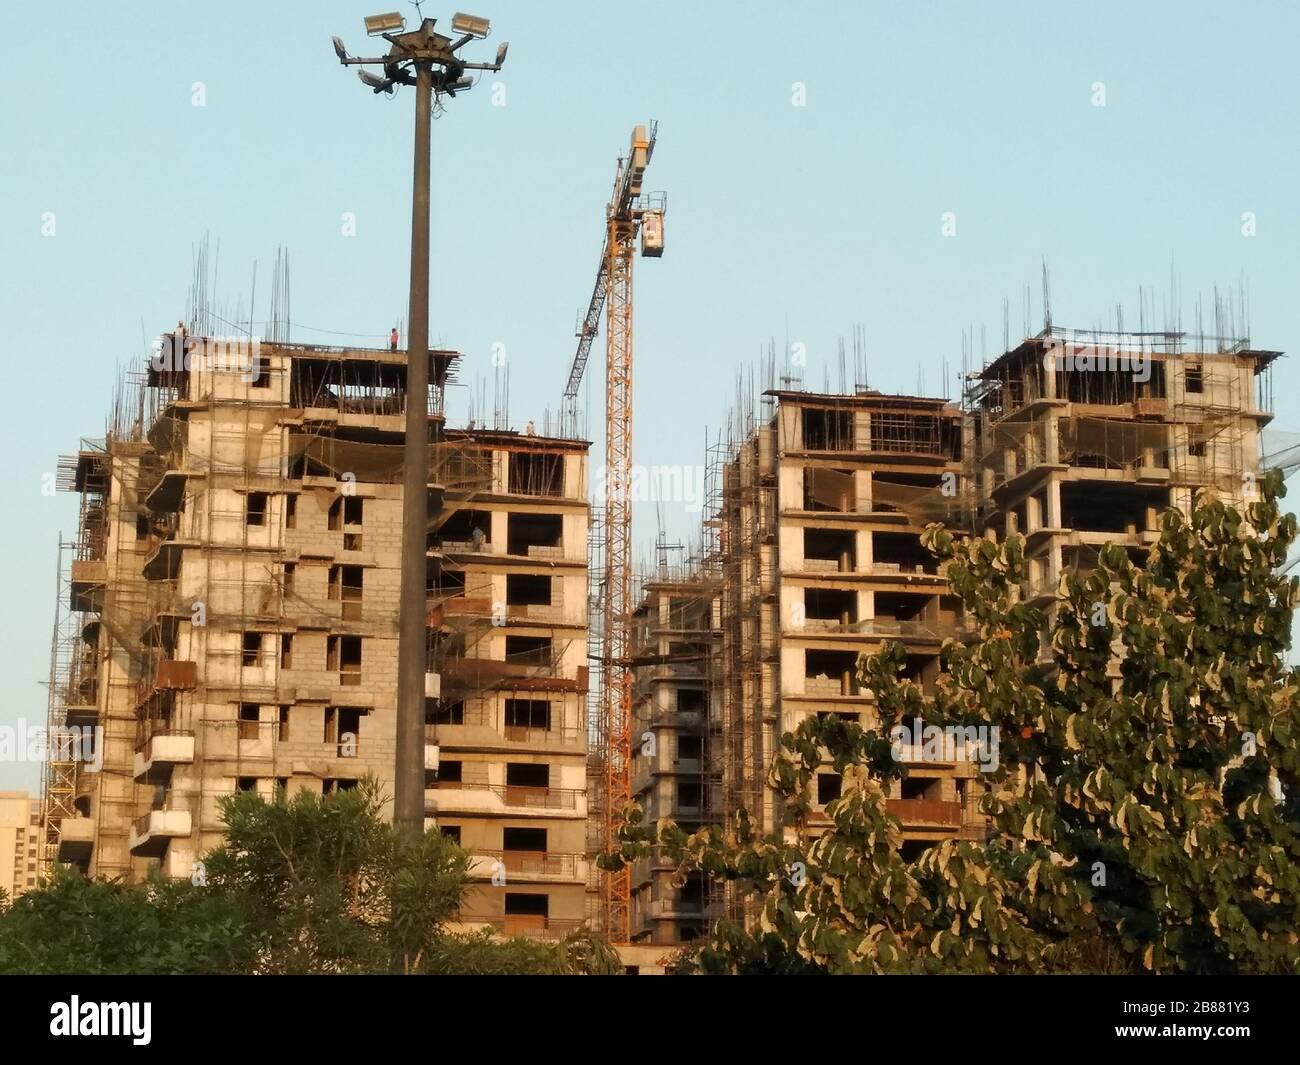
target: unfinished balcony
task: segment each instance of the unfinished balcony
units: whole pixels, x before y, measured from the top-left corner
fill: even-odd
[[[581,881],[586,875],[578,873],[579,865],[584,859],[584,855],[543,852],[528,852],[475,848],[469,863],[468,874],[471,880],[491,880],[504,872],[511,882],[520,881]]]
[[[960,802],[920,798],[892,798],[887,800],[887,809],[901,821],[904,830],[938,830],[956,832],[962,826],[962,808]]]
[[[437,788],[424,788],[424,813],[431,818],[441,814],[508,814],[523,817],[573,817],[586,811],[581,792],[571,788],[517,788],[499,784],[459,784],[454,786],[440,783]]]
[[[507,517],[507,536],[506,553],[513,556],[550,561],[559,561],[565,557],[563,542],[563,517],[559,514],[533,513],[510,513]]]
[[[818,574],[851,573],[856,569],[856,536],[853,530],[805,527],[803,531],[803,557],[802,570],[807,573]]]
[[[186,470],[171,469],[163,472],[157,483],[145,498],[144,502],[147,509],[154,515],[174,514],[181,508],[191,474]]]
[[[927,576],[936,577],[941,576],[938,560],[921,544],[920,534],[912,533],[875,531],[871,534],[872,552],[871,573],[876,576],[886,576],[901,575],[907,577]]]
[[[162,857],[173,839],[190,837],[192,830],[192,814],[188,808],[163,808],[151,810],[136,820],[130,829],[129,848],[133,855],[145,857]]]
[[[93,851],[95,836],[95,822],[90,816],[82,814],[76,816],[62,818],[59,823],[58,860],[63,863],[82,866],[89,862]]]
[[[470,868],[471,878],[491,879],[503,872],[511,882],[526,880],[542,882],[584,882],[586,877],[586,859],[583,854],[557,852],[548,849],[548,831],[544,828],[507,827],[503,829],[503,848],[498,850],[474,848]]]
[[[645,916],[649,919],[657,920],[686,921],[714,920],[724,916],[724,904],[719,900],[707,900],[701,896],[683,898],[662,898],[652,899],[646,906]]]
[[[469,927],[487,927],[507,937],[521,936],[547,940],[560,940],[583,927],[584,921],[577,919],[559,919],[537,914],[477,915],[461,914],[460,923]]]
[[[833,697],[854,697],[862,694],[856,677],[858,651],[808,650],[805,654],[805,671],[801,691],[791,692],[787,694]]]
[[[831,633],[851,631],[858,619],[857,600],[857,591],[829,588],[808,587],[804,591],[802,625],[795,625],[796,630],[801,628],[805,633]]]
[[[160,731],[151,734],[134,753],[133,766],[133,777],[137,783],[164,784],[169,780],[176,765],[192,765],[195,758],[195,737],[192,731]]]
[[[181,560],[186,549],[199,546],[197,541],[190,539],[179,539],[174,537],[159,542],[146,559],[142,572],[147,581],[173,580],[178,577]]]
[[[107,579],[107,562],[102,559],[85,559],[73,561],[71,568],[70,597],[69,609],[82,612],[96,612],[102,609],[104,592]]]
[[[555,691],[587,691],[588,676],[586,666],[578,666],[573,677],[562,676],[564,647],[556,644],[552,637],[507,635],[504,641],[504,660],[487,656],[482,646],[473,647],[475,654],[457,655],[448,654],[441,666],[444,697],[455,696],[465,692],[485,690],[494,686],[516,690]]]
[[[585,793],[577,789],[552,787],[537,773],[537,780],[520,771],[517,783],[510,769],[523,770],[548,769],[545,765],[507,765],[507,781],[504,785],[464,779],[462,762],[443,759],[436,778],[425,787],[425,815],[436,817],[442,814],[489,814],[525,817],[577,817],[586,815]]]
[[[462,509],[448,515],[435,532],[431,532],[432,548],[439,550],[445,555],[476,555],[495,552],[491,534],[491,511],[475,509]]]
[[[263,343],[264,354],[292,356],[288,388],[290,406],[302,409],[305,421],[401,433],[405,417],[407,352],[364,348],[343,348]],[[458,357],[456,352],[431,348],[428,353],[430,391],[429,414],[441,417],[443,389],[451,366]]]
[[[1170,505],[1169,489],[1135,484],[1098,483],[1094,481],[1079,480],[1062,483],[1060,490],[1061,527],[1071,531],[1066,545],[1098,547],[1108,542],[1131,547],[1148,546],[1160,537],[1158,515]]]
[[[98,665],[93,643],[87,642],[82,652],[69,663],[67,684],[63,686],[62,695],[66,714],[65,721],[66,725],[92,726],[98,721],[99,715],[98,701],[99,697]],[[98,623],[85,626],[88,630]],[[97,628],[93,633],[97,639]]]
[[[850,469],[833,469],[818,467],[808,467],[803,470],[803,489],[802,510],[812,512],[852,514],[858,511],[857,493],[854,472]]]
[[[197,686],[197,662],[193,660],[164,659],[157,662],[151,669],[147,669],[136,689],[136,705],[139,706],[159,693],[172,693],[180,691],[193,691]]]
[[[426,744],[444,744],[450,747],[511,748],[515,745],[526,745],[535,750],[557,748],[572,749],[581,747],[584,737],[583,728],[575,721],[566,722],[562,706],[542,692],[535,698],[505,698],[499,705],[479,698],[426,699],[425,732]]]

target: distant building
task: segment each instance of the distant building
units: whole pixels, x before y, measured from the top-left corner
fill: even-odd
[[[42,828],[40,800],[23,791],[2,791],[0,795],[0,887],[11,900],[36,886],[39,873]]]

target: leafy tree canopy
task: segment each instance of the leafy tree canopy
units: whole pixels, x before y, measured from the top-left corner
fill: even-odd
[[[1283,478],[1273,471],[1241,513],[1209,491],[1198,492],[1190,514],[1167,510],[1158,540],[1140,565],[1114,544],[1102,548],[1093,570],[1064,576],[1057,600],[1047,611],[1024,604],[1018,592],[1026,573],[1023,538],[961,539],[934,525],[924,535],[977,629],[974,640],[945,642],[939,679],[930,693],[900,675],[906,654],[897,642],[859,660],[859,679],[874,695],[875,724],[868,729],[827,715],[784,735],[770,775],[791,829],[799,828],[810,807],[813,778],[827,756],[842,775],[841,796],[826,807],[833,827],[805,847],[794,830],[760,839],[743,811],[728,825],[687,834],[670,821],[645,826],[640,809],[631,807],[619,854],[602,859],[606,866],[645,855],[657,843],[683,865],[731,884],[736,898],[755,900],[755,922],[718,921],[711,938],[680,961],[682,971],[961,972],[1077,971],[1231,973],[1300,971],[1300,748],[1300,671],[1284,666],[1300,581],[1278,574],[1296,534],[1296,518],[1279,512]],[[901,825],[886,805],[887,784],[908,772],[891,751],[891,729],[919,718],[937,725],[996,727],[1000,759],[981,807],[991,821],[988,841],[949,839],[908,862],[900,856]]]
[[[468,854],[437,831],[409,839],[380,817],[384,801],[373,781],[324,797],[301,792],[287,802],[281,793],[269,804],[250,791],[222,799],[227,842],[204,858],[192,881],[155,880],[136,886],[88,880],[69,869],[59,869],[51,882],[0,908],[0,973],[46,974],[535,973],[574,974],[621,972],[617,957],[588,933],[577,933],[556,944],[450,931],[467,888]]]

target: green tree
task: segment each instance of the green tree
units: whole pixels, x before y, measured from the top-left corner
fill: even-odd
[[[158,880],[132,887],[101,881],[89,881],[71,868],[60,867],[51,881],[20,896],[0,915],[0,974],[52,975],[73,973],[92,975],[199,975],[249,971],[252,959],[239,908],[229,896],[196,890],[187,882],[177,883]]]
[[[445,973],[582,974],[620,971],[617,957],[588,933],[577,933],[558,943],[449,932],[467,888],[468,855],[437,831],[409,840],[381,818],[384,800],[372,780],[355,789],[323,797],[300,793],[289,802],[280,794],[269,804],[253,793],[239,793],[221,801],[227,841],[203,859],[201,873],[191,881],[154,880],[138,886],[87,880],[68,868],[0,912],[0,973],[186,974],[195,973]]]
[[[227,843],[203,859],[207,888],[238,901],[261,973],[410,972],[419,968],[431,941],[455,914],[466,884],[468,855],[436,831],[410,840],[380,817],[385,801],[374,782],[367,779],[356,788],[323,797],[302,790],[290,801],[265,802],[250,791],[222,798]]]
[[[827,754],[844,777],[841,796],[827,808],[833,827],[805,850],[782,837],[756,838],[743,814],[730,826],[687,835],[670,822],[645,827],[634,807],[618,861],[637,856],[656,840],[683,862],[762,900],[761,915],[752,931],[726,920],[682,964],[711,971],[974,971],[1299,972],[1300,860],[1300,672],[1283,665],[1300,584],[1277,573],[1296,534],[1295,516],[1281,514],[1282,476],[1271,473],[1242,513],[1207,492],[1198,493],[1190,515],[1166,511],[1159,540],[1139,566],[1118,546],[1104,547],[1093,571],[1066,576],[1054,608],[1045,612],[1018,601],[1025,567],[1022,538],[959,540],[935,525],[924,533],[977,629],[974,640],[945,642],[940,677],[932,694],[899,676],[906,657],[899,643],[859,660],[859,678],[874,693],[877,724],[869,730],[831,718],[807,721],[784,738],[771,774],[793,827],[808,811],[811,779]],[[909,863],[898,855],[899,824],[886,808],[884,783],[907,772],[890,751],[893,726],[919,718],[937,725],[997,728],[1000,762],[983,805],[993,824],[988,842],[944,841]]]

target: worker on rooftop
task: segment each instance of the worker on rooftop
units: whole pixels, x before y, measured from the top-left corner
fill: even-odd
[[[389,339],[390,351],[398,351],[399,336],[397,328],[395,326],[391,331]]]

